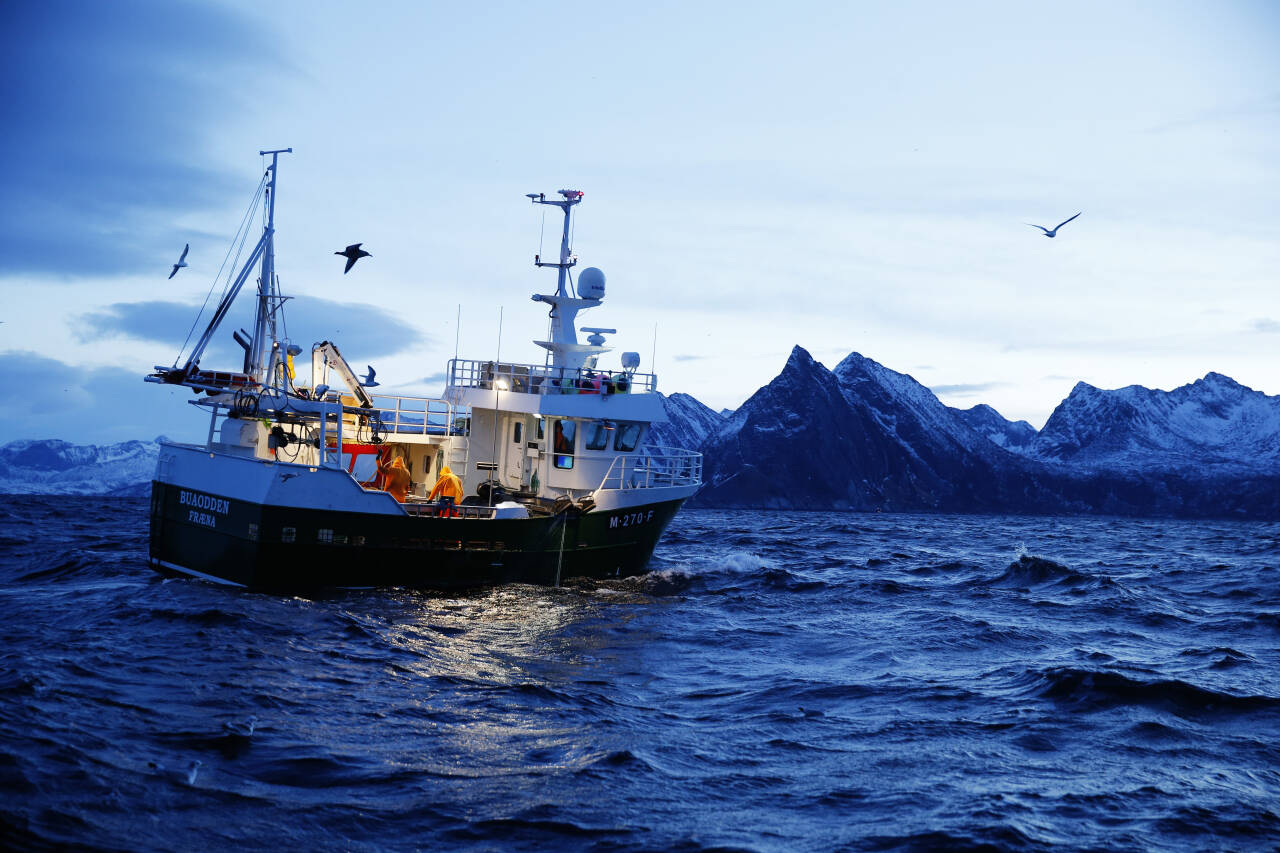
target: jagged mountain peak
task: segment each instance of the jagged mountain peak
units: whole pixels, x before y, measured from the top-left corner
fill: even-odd
[[[950,444],[953,449],[984,455],[996,451],[989,439],[942,403],[933,392],[908,374],[900,373],[856,352],[852,352],[837,365],[833,372],[852,401],[861,400],[876,410],[884,426],[913,444],[923,435],[933,436],[933,440]]]
[[[1204,383],[1205,385],[1230,388],[1238,388],[1252,391],[1232,378],[1223,374],[1211,371],[1201,379],[1192,384],[1197,384]]]
[[[648,443],[659,446],[693,449],[700,447],[705,440],[723,426],[725,418],[689,394],[678,392],[662,396],[664,409],[667,417],[667,421],[654,423],[650,430]]]
[[[707,486],[705,500],[763,506],[802,506],[815,500],[830,506],[870,508],[905,506],[974,506],[993,501],[994,486],[970,487],[968,471],[990,470],[1012,456],[968,426],[914,378],[889,369],[858,353],[852,353],[830,371],[799,346],[794,348],[780,373],[748,400],[704,446]],[[778,483],[790,484],[783,494],[776,493]]]
[[[856,352],[850,352],[837,366],[832,372],[843,382],[852,385],[865,380],[872,380],[892,393],[905,396],[929,409],[938,410],[945,408],[933,393],[925,386],[908,374],[900,373]]]
[[[838,385],[831,373],[825,366],[815,360],[803,347],[796,345],[791,351],[781,371],[772,381],[759,389],[730,416],[724,428],[740,428],[748,422],[755,421],[758,428],[767,428],[768,423],[779,414],[792,408],[787,401],[809,399],[815,395],[824,396],[839,394]]]
[[[990,420],[997,419],[1004,423],[1025,425],[1030,428],[1030,424],[1024,420],[1013,421],[1007,418],[991,405],[984,403],[979,403],[967,409],[956,409],[959,413]]]
[[[978,404],[965,410],[953,408],[952,412],[974,430],[999,446],[1019,453],[1033,441],[1038,431],[1024,420],[1010,421],[989,404]]]
[[[820,362],[816,361],[806,349],[799,345],[795,345],[790,352],[786,363],[783,370],[784,373],[789,369],[813,369],[817,368],[826,371],[826,368]]]
[[[1157,469],[1172,470],[1190,465],[1264,469],[1280,467],[1280,400],[1255,391],[1222,374],[1211,372],[1203,378],[1168,392],[1137,385],[1106,391],[1080,382],[1055,410],[1029,449],[1040,458],[1074,462],[1120,470]]]

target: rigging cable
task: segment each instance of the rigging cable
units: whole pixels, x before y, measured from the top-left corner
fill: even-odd
[[[187,345],[207,305],[213,290],[225,269],[234,249],[236,253],[235,261],[237,265],[247,232],[246,227],[258,205],[266,184],[266,175],[264,174],[249,206],[236,233],[239,238],[239,244],[237,248],[236,238],[233,238],[218,272],[212,283],[199,312],[196,316],[174,362],[175,367]],[[224,296],[231,283],[230,278],[223,292]]]

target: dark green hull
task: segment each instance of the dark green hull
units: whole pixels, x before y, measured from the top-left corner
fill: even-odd
[[[610,511],[570,512],[548,517],[498,519],[416,517],[270,506],[202,493],[200,507],[182,501],[191,492],[153,480],[151,507],[151,565],[158,570],[189,574],[252,588],[283,591],[309,588],[391,586],[446,590],[513,582],[550,585],[572,577],[618,577],[643,573],[661,534],[684,500],[675,500]]]

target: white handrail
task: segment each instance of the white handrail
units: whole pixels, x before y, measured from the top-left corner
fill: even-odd
[[[455,434],[458,409],[445,399],[386,395],[372,395],[374,406],[373,411],[378,414],[383,429],[387,434],[442,435]]]
[[[672,486],[701,486],[703,457],[701,453],[681,448],[646,446],[637,454],[619,456],[615,458],[600,484],[599,490],[623,490]]]

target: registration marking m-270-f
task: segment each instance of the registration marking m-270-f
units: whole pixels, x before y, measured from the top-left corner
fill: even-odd
[[[612,516],[609,520],[609,529],[621,528],[625,528],[649,522],[654,518],[654,510],[651,509],[646,512],[642,511]]]

